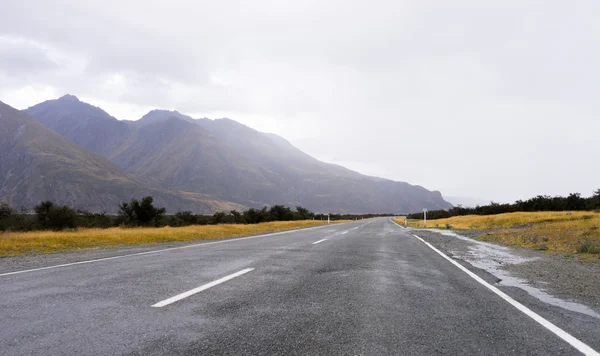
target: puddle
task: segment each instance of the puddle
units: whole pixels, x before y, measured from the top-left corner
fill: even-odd
[[[455,257],[463,260],[478,268],[483,269],[502,280],[498,284],[504,286],[517,287],[522,289],[532,296],[548,304],[553,305],[571,311],[576,312],[595,317],[600,319],[600,315],[590,308],[581,304],[564,300],[553,296],[546,292],[529,284],[524,280],[512,276],[502,267],[507,264],[519,264],[536,260],[540,258],[517,256],[510,248],[472,239],[447,230],[436,230],[432,229],[428,231],[433,231],[442,235],[455,237],[461,240],[468,241],[467,251],[450,251]]]

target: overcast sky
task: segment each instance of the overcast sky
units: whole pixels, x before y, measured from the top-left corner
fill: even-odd
[[[448,195],[511,201],[540,194],[561,195],[576,191],[588,196],[600,185],[600,1],[529,0],[501,1],[462,0],[366,1],[330,0],[289,1],[275,0],[230,1],[132,0],[109,1],[67,0],[1,0],[0,5],[0,100],[20,109],[70,93],[120,119],[137,119],[153,108],[175,109],[194,117],[228,117],[262,131],[278,133],[312,156],[368,174],[418,184]]]

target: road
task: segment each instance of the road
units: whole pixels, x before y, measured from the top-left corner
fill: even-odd
[[[234,239],[153,253],[0,276],[0,355],[379,355],[582,355],[575,347],[475,279],[405,230],[386,219],[374,219],[268,236]],[[547,320],[597,351],[600,345],[598,323],[557,311],[508,289],[501,289]],[[475,271],[483,280],[493,284],[494,277]]]

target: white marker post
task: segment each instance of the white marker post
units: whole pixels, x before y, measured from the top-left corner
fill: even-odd
[[[427,225],[427,211],[428,211],[427,209],[423,209],[424,215],[424,226],[426,229]]]
[[[328,224],[330,224],[330,214],[328,214]]]

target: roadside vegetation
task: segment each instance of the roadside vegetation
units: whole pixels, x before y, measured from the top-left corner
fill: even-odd
[[[472,208],[467,208],[460,205],[448,210],[442,210],[428,211],[427,214],[428,219],[442,219],[456,216],[477,215],[494,215],[506,213],[521,212],[540,212],[551,211],[555,212],[570,211],[600,211],[600,189],[597,189],[591,197],[583,198],[580,193],[571,193],[568,197],[554,196],[539,196],[526,200],[519,200],[512,204],[501,204],[492,202],[491,204]],[[409,219],[419,219],[423,218],[423,212],[419,212],[407,215]]]
[[[243,211],[218,212],[211,215],[203,215],[185,211],[170,215],[162,208],[154,206],[154,199],[149,196],[140,200],[134,199],[119,205],[119,213],[114,215],[76,211],[69,207],[45,201],[35,206],[33,212],[19,211],[4,203],[0,203],[0,256],[7,256],[34,253],[48,253],[71,250],[169,242],[187,242],[266,233],[328,224],[328,214],[316,214],[298,205],[295,209],[279,205],[257,209],[253,208]],[[331,214],[329,218],[333,223],[372,217],[376,215],[348,215]]]
[[[253,224],[240,224],[196,225],[181,227],[145,227],[127,228],[119,227],[102,229],[98,228],[88,228],[59,231],[51,231],[3,232],[0,236],[0,256],[10,256],[37,253],[50,253],[82,249],[114,247],[118,246],[148,244],[171,242],[188,242],[228,238],[233,237],[266,233],[317,226],[327,224],[327,221],[313,220],[302,220],[300,221],[282,221]]]
[[[596,212],[578,211],[568,212],[523,212],[481,216],[476,215],[460,216],[442,219],[427,220],[427,228],[486,231],[476,239],[480,240],[564,254],[574,254],[583,259],[600,259],[600,213]],[[408,219],[408,225],[417,228],[424,228],[424,220]],[[404,224],[404,218],[396,219],[399,224]]]
[[[79,228],[146,227],[178,227],[196,225],[238,224],[256,224],[265,222],[311,220],[328,221],[328,214],[316,214],[298,205],[295,209],[280,205],[274,205],[268,208],[257,209],[253,208],[243,211],[216,212],[210,215],[195,214],[189,211],[183,211],[172,214],[167,214],[164,208],[155,207],[153,198],[149,196],[139,200],[133,199],[129,202],[124,202],[118,206],[118,214],[96,213],[74,209],[48,201],[42,202],[36,206],[33,211],[19,210],[12,208],[8,204],[0,202],[0,232],[51,230],[69,230]],[[363,214],[359,215],[343,214],[329,214],[330,221],[363,219],[378,216],[390,216],[393,214]]]
[[[519,200],[512,204],[501,204],[492,202],[488,205],[469,208],[458,206],[448,210],[427,211],[427,228],[476,230],[489,231],[477,239],[558,253],[575,254],[582,258],[600,259],[600,188],[590,197],[584,198],[578,193],[573,193],[565,197],[538,196],[527,200]],[[422,212],[407,215],[409,226],[420,228],[424,228],[424,217]],[[404,224],[405,218],[395,220],[400,224]]]

